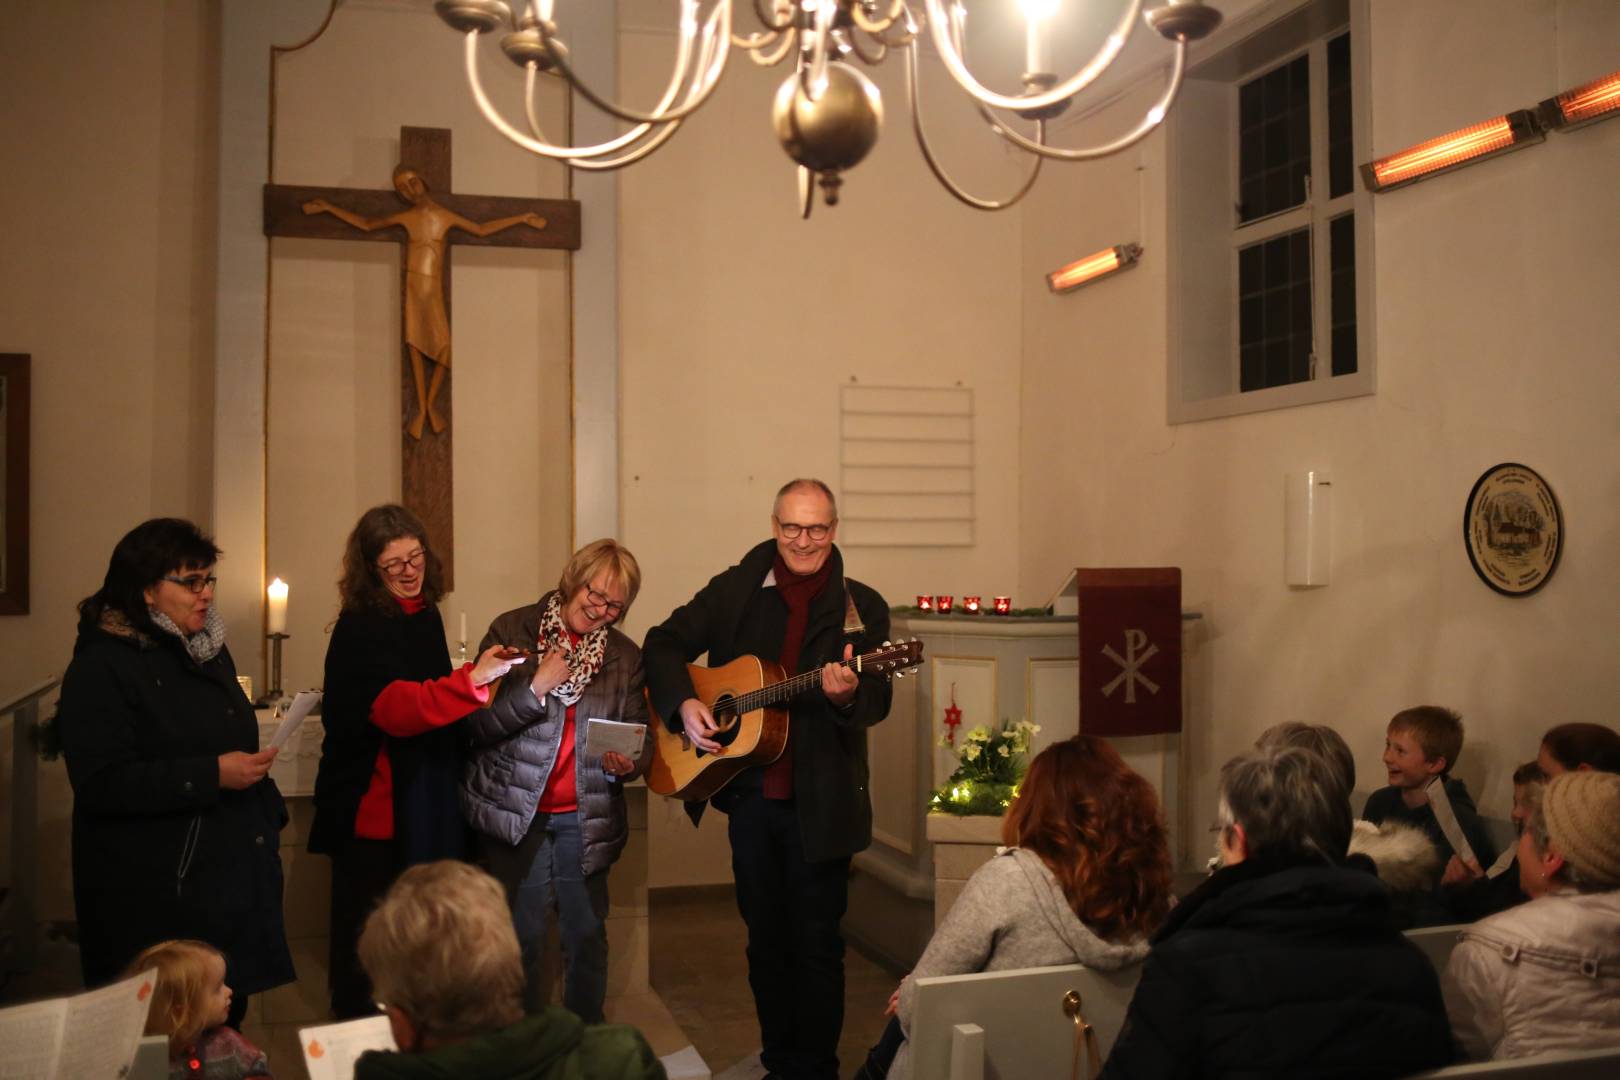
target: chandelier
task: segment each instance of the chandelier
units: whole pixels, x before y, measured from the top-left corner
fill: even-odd
[[[927,166],[951,195],[977,210],[1001,210],[1016,204],[1031,189],[1045,160],[1084,161],[1108,156],[1134,145],[1159,125],[1175,100],[1183,80],[1188,42],[1203,38],[1221,22],[1221,14],[1199,0],[1172,0],[1142,15],[1142,0],[1123,0],[1123,11],[1096,53],[1078,71],[1061,80],[1052,71],[1049,25],[1059,0],[1019,0],[1028,23],[1021,93],[1008,95],[987,88],[969,71],[964,54],[966,8],[953,0],[750,0],[760,28],[744,35],[733,31],[733,0],[716,0],[705,14],[702,0],[680,0],[674,66],[662,95],[650,110],[633,109],[604,97],[573,69],[566,42],[554,18],[554,0],[518,0],[519,14],[503,0],[435,0],[437,14],[464,37],[466,71],[472,95],[487,121],[517,146],[577,169],[600,171],[625,167],[654,153],[713,95],[734,46],[759,66],[775,66],[792,57],[793,69],[775,94],[772,119],[779,142],[798,167],[798,202],[801,216],[809,217],[818,185],[828,206],[837,204],[843,173],[861,161],[876,142],[885,112],[877,86],[851,61],[874,67],[895,50],[903,55],[911,124]],[[948,175],[926,136],[919,90],[919,42],[927,33],[948,74],[969,95],[991,132],[1030,155],[1027,173],[1009,196],[990,200],[969,193]],[[1047,122],[1060,114],[1118,58],[1140,18],[1174,47],[1166,88],[1136,126],[1115,139],[1089,147],[1065,148],[1047,143]],[[593,106],[631,126],[614,138],[585,147],[551,143],[539,125],[534,101],[539,74],[557,74]],[[524,130],[509,122],[487,97],[479,72],[478,37],[498,30],[503,54],[525,71]]]

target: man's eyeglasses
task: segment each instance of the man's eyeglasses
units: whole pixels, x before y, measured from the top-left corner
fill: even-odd
[[[190,575],[183,577],[165,575],[162,580],[186,587],[192,594],[200,594],[204,591],[217,585],[217,575]]]
[[[784,538],[794,540],[807,533],[812,540],[817,542],[824,541],[828,536],[833,526],[829,524],[813,524],[807,525],[796,523],[783,522],[779,519],[775,519],[779,530]]]
[[[377,564],[382,572],[391,577],[404,573],[407,566],[413,569],[418,569],[424,564],[426,556],[425,549],[418,549],[405,557],[393,559]]]
[[[587,586],[587,599],[593,609],[602,610],[616,618],[624,612],[626,604],[614,601],[607,596],[597,591],[593,587]]]

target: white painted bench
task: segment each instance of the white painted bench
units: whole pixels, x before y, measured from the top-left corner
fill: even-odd
[[[1613,1080],[1620,1075],[1620,1046],[1612,1049],[1555,1053],[1526,1058],[1504,1060],[1456,1066],[1415,1074],[1408,1080],[1463,1080],[1476,1077],[1488,1080]]]
[[[1405,931],[1405,935],[1417,945],[1429,959],[1437,974],[1443,977],[1451,954],[1459,939],[1461,933],[1471,924],[1453,924],[1420,928]]]
[[[1063,966],[917,978],[909,1038],[913,1076],[935,1080],[1017,1080],[1073,1076],[1077,1026],[1063,1003],[1071,991],[1079,993],[1081,1016],[1091,1025],[1101,1057],[1106,1057],[1120,1029],[1140,975],[1140,964],[1113,973],[1067,964]],[[1089,1076],[1088,1065],[1082,1062],[1080,1076]]]

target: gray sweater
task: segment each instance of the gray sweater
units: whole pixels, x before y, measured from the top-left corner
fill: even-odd
[[[915,1001],[915,978],[1036,967],[1058,966],[1075,963],[1103,970],[1116,970],[1144,959],[1150,946],[1144,937],[1121,945],[1100,939],[1078,919],[1050,870],[1035,853],[1015,848],[999,848],[996,855],[976,871],[934,934],[912,974],[902,982],[897,1012],[901,1026],[908,1035]],[[910,1076],[909,1043],[900,1048],[888,1075],[893,1080],[906,1080]]]

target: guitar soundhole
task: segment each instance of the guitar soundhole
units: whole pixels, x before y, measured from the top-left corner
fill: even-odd
[[[740,731],[739,717],[734,705],[734,696],[730,694],[719,695],[711,706],[711,711],[718,729],[712,739],[724,746],[729,746],[736,738]],[[707,756],[707,752],[700,748],[694,748],[696,755],[700,757]]]

